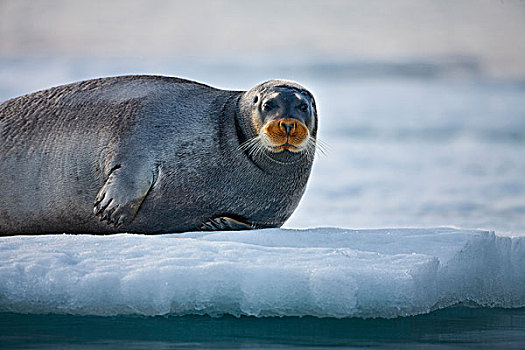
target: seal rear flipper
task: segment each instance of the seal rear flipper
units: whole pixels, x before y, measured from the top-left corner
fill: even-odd
[[[246,223],[232,218],[226,217],[217,217],[206,222],[200,226],[200,229],[204,231],[216,231],[239,230],[243,230],[256,229],[257,227],[253,224]]]
[[[141,204],[152,186],[154,176],[152,171],[145,171],[141,172],[134,169],[118,166],[113,169],[106,182],[97,195],[94,202],[94,213],[102,221],[106,220],[109,225],[116,227],[128,224],[133,220],[139,209]]]

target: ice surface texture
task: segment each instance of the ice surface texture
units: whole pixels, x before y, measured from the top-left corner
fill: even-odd
[[[123,234],[108,236],[76,235],[23,236],[0,238],[0,311],[27,313],[53,313],[103,315],[134,314],[146,315],[187,314],[277,316],[360,317],[391,317],[420,314],[462,302],[471,302],[484,306],[513,308],[525,306],[525,237],[499,237],[492,232],[459,230],[450,228],[357,230],[320,228],[303,230],[273,229],[238,232],[194,233],[152,236]]]

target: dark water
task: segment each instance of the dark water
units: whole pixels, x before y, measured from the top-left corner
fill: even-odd
[[[132,349],[213,348],[316,348],[334,347],[355,348],[396,348],[439,349],[469,348],[486,349],[525,349],[525,309],[497,309],[454,307],[419,316],[393,319],[322,319],[310,317],[263,318],[226,316],[219,318],[196,316],[141,317],[137,316],[104,317],[55,315],[28,315],[8,313],[0,313],[0,349],[89,349],[93,348]]]

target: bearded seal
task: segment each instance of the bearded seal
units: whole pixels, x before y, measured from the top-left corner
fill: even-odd
[[[247,91],[233,91],[218,89],[201,83],[173,77],[140,75],[95,79],[52,88],[12,99],[0,104],[0,235],[63,233],[105,234],[122,232],[151,234],[203,230],[229,230],[280,227],[294,211],[303,195],[310,172],[315,151],[318,120],[314,96],[306,89],[293,81],[269,80]]]

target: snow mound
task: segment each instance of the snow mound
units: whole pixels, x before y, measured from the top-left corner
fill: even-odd
[[[186,314],[278,316],[357,317],[392,317],[420,314],[462,302],[472,302],[483,306],[512,308],[525,306],[525,237],[500,237],[489,231],[460,230],[451,228],[354,230],[334,228],[305,229],[307,230],[274,229],[234,232],[173,234],[153,236],[124,234],[107,236],[77,235],[21,236],[0,238],[0,312],[53,313],[101,315],[137,314],[144,315]]]

